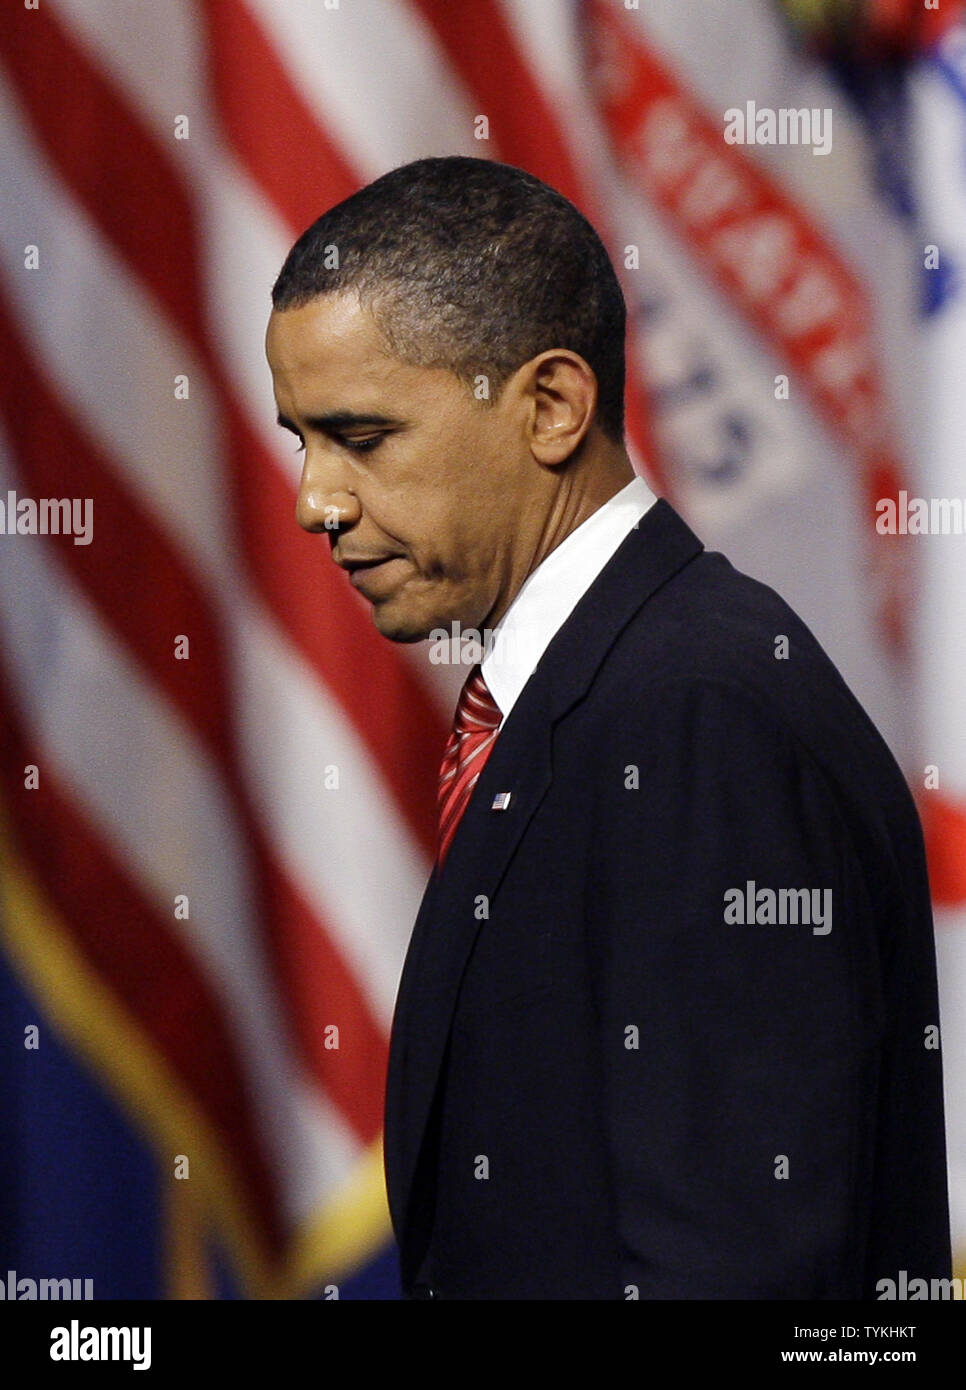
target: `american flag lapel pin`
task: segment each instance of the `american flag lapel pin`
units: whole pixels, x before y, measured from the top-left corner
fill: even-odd
[[[496,793],[493,799],[491,810],[496,811],[503,811],[507,810],[510,804],[512,794],[508,791]]]

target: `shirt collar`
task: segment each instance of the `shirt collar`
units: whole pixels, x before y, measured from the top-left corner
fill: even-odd
[[[485,646],[486,654],[481,664],[482,675],[505,720],[554,636],[628,534],[657,499],[642,477],[637,476],[576,528],[527,577]]]

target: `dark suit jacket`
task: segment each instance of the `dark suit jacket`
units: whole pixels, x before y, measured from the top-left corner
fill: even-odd
[[[407,1297],[474,1298],[875,1298],[878,1279],[950,1277],[941,1068],[933,930],[920,825],[906,782],[882,739],[808,629],[775,593],[705,549],[670,505],[660,499],[631,532],[552,641],[501,730],[440,873],[430,879],[411,939],[393,1021],[385,1123],[386,1180]],[[813,920],[768,921],[767,891],[785,889],[831,890],[830,931]],[[753,921],[725,919],[750,895]],[[498,791],[513,793],[507,811],[491,809]]]

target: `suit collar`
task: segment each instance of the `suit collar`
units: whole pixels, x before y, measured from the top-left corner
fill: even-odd
[[[659,498],[624,540],[551,643],[521,697],[524,701],[532,684],[536,694],[546,687],[546,706],[553,720],[559,719],[587,691],[613,642],[639,609],[667,581],[702,550],[704,546],[668,502]]]
[[[508,715],[551,641],[631,531],[657,499],[643,478],[638,475],[601,505],[546,555],[524,582],[497,626],[482,662],[482,675],[503,715]]]

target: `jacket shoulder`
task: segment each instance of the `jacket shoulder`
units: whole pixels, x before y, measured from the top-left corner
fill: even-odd
[[[639,721],[645,731],[656,710],[666,711],[668,703],[690,704],[700,690],[761,721],[764,747],[770,731],[788,735],[819,765],[830,782],[865,799],[886,799],[898,815],[907,816],[913,802],[906,781],[889,747],[827,653],[805,623],[782,597],[767,585],[739,571],[719,552],[703,551],[642,604],[614,644],[591,692],[602,702],[601,709],[620,707],[622,721]]]

